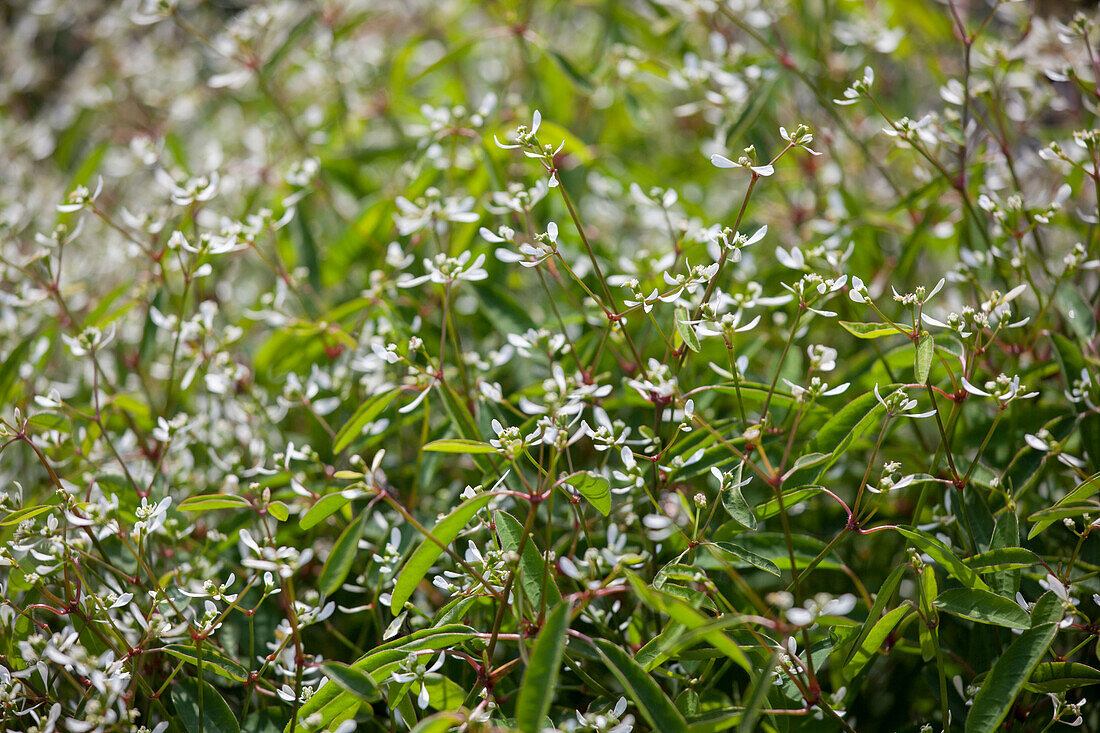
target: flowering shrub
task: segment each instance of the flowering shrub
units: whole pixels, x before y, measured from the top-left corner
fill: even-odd
[[[1100,357],[1097,337],[1100,152],[1097,20],[1048,2],[845,3],[672,0],[590,3],[345,0],[249,3],[19,1],[0,9],[0,280],[0,536],[0,728],[42,731],[558,731],[1031,730],[1100,726],[1083,689],[1100,681],[1100,544],[1089,538],[1100,519]]]

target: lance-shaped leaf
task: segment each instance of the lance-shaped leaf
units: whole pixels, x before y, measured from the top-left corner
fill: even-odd
[[[604,639],[596,639],[593,644],[608,668],[623,687],[627,695],[635,704],[652,729],[664,733],[689,733],[686,721],[668,697],[648,673],[643,670],[629,655],[611,641]]]
[[[700,352],[700,342],[690,322],[690,316],[686,308],[682,307],[678,307],[675,312],[675,322],[676,330],[679,335],[688,348],[695,352]]]
[[[858,338],[863,339],[875,339],[898,334],[902,334],[909,335],[909,331],[900,330],[891,324],[874,322],[857,322],[839,321],[839,325],[847,331]]]
[[[721,496],[723,507],[735,521],[747,528],[753,530],[757,529],[757,520],[743,496],[741,489],[742,480],[743,464],[739,463],[733,471],[731,476],[725,477],[716,469],[711,470],[719,479],[722,485],[722,492]]]
[[[571,486],[586,499],[602,514],[606,516],[610,513],[611,507],[610,482],[601,475],[591,471],[580,471],[565,477],[564,482]]]
[[[236,508],[247,508],[252,505],[245,497],[231,494],[210,494],[191,497],[182,501],[178,507],[180,511],[191,512],[203,512],[221,509]]]
[[[536,611],[542,608],[542,597],[544,574],[547,596],[547,605],[555,605],[561,601],[561,595],[553,578],[548,572],[542,555],[536,545],[533,537],[528,537],[520,557],[520,581],[524,593]],[[495,523],[502,549],[506,552],[514,552],[518,550],[523,533],[523,525],[509,514],[503,511],[497,511],[495,517]]]
[[[365,426],[377,418],[402,390],[398,388],[373,396],[363,403],[337,433],[333,443],[333,453],[338,454],[358,438]]]
[[[942,592],[933,602],[936,607],[951,614],[982,623],[1018,629],[1027,629],[1030,625],[1030,619],[1027,613],[1014,601],[989,591],[967,588],[954,588]]]
[[[214,687],[208,683],[194,677],[175,681],[172,690],[172,698],[178,719],[189,733],[239,733],[240,728],[237,719],[227,704]]]
[[[543,728],[543,720],[548,713],[557,687],[557,681],[566,644],[571,608],[571,604],[567,602],[558,605],[548,616],[537,638],[525,671],[516,706],[516,725],[522,733],[536,733]]]
[[[474,440],[454,438],[456,439],[441,439],[425,444],[423,450],[429,452],[458,453],[465,454],[484,454],[497,453],[496,448],[485,442]]]
[[[331,661],[322,664],[321,671],[331,680],[344,690],[366,701],[374,701],[380,699],[380,693],[377,686],[371,677],[363,671],[339,662]]]
[[[325,596],[331,595],[342,585],[349,573],[357,551],[358,543],[366,523],[368,513],[365,509],[357,519],[348,525],[338,538],[323,566],[319,580],[319,588]]]
[[[1058,627],[1057,621],[1046,620],[1029,629],[1016,638],[995,663],[982,683],[966,720],[965,733],[992,733],[999,728],[1025,684],[1044,656],[1053,640]],[[1037,604],[1033,612],[1033,619],[1042,621],[1048,613],[1047,608],[1039,608],[1047,596],[1054,596],[1048,592]]]
[[[929,332],[925,331],[921,333],[916,349],[914,364],[914,370],[917,384],[925,384],[928,380],[935,349],[934,339]]]
[[[468,500],[461,504],[439,522],[435,526],[408,559],[398,576],[391,596],[390,607],[396,613],[410,597],[418,584],[444,550],[466,526],[472,517],[494,497],[490,494],[483,493]]]

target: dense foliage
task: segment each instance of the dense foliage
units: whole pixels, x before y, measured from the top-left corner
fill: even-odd
[[[0,728],[45,731],[559,731],[1044,730],[1100,723],[1082,696],[1100,680],[1100,544],[1089,536],[1100,519],[1100,366],[1096,321],[1100,300],[1100,71],[1097,18],[1055,1],[627,0],[620,2],[327,0],[271,2],[20,0],[0,6],[0,661]]]

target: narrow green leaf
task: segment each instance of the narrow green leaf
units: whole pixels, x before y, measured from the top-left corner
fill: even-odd
[[[886,608],[900,584],[908,566],[899,564],[886,578],[876,594],[875,599],[859,632],[848,641],[838,646],[835,651],[845,664],[851,661],[857,650],[873,629],[875,624],[881,619]]]
[[[230,494],[210,494],[191,497],[182,501],[177,508],[181,511],[190,512],[203,512],[221,509],[238,508],[247,508],[251,506],[250,502],[244,497]]]
[[[324,495],[299,518],[299,527],[304,530],[310,529],[347,504],[356,496],[363,492],[352,489],[346,489]]]
[[[18,380],[21,366],[30,351],[34,338],[28,338],[12,349],[0,367],[0,403],[7,404],[9,400],[9,395]]]
[[[753,667],[739,646],[725,634],[721,628],[711,628],[714,620],[702,614],[677,597],[662,592],[648,586],[635,575],[629,572],[627,578],[636,594],[646,605],[668,616],[671,620],[693,632],[697,632],[712,645],[747,671],[751,672]]]
[[[595,639],[594,645],[609,669],[623,687],[627,695],[637,706],[642,715],[653,729],[662,733],[687,733],[688,729],[686,721],[656,682],[625,652],[607,639]]]
[[[1038,664],[1029,679],[1026,688],[1032,691],[1042,693],[1062,693],[1072,689],[1100,683],[1100,670],[1081,663],[1065,662],[1046,662]]]
[[[884,408],[878,401],[872,390],[854,399],[832,417],[819,429],[811,442],[808,450],[812,452],[829,452],[829,458],[818,471],[818,482],[827,469],[847,451],[851,443],[875,426],[880,424]],[[891,390],[895,387],[891,385],[885,389]]]
[[[731,555],[740,563],[738,567],[753,567],[779,577],[781,569],[771,560],[732,542],[718,542],[706,545],[713,552],[713,547],[723,552],[727,557],[717,556],[721,559],[728,560]]]
[[[805,486],[782,492],[782,499],[773,498],[760,504],[755,508],[754,513],[759,520],[765,520],[779,514],[782,509],[786,511],[813,496],[822,492],[822,486]]]
[[[367,702],[372,702],[380,699],[380,692],[378,687],[370,676],[361,670],[343,663],[331,661],[321,664],[321,671],[327,677],[344,690]]]
[[[738,728],[738,733],[752,733],[756,730],[756,724],[761,714],[761,709],[767,700],[768,694],[773,686],[772,674],[779,661],[778,654],[772,653],[766,665],[756,674],[748,691],[745,696],[745,705]]]
[[[1019,547],[1002,547],[978,554],[964,560],[967,566],[981,574],[1031,567],[1041,563],[1041,559],[1032,551]]]
[[[563,481],[574,488],[592,504],[599,512],[605,516],[609,515],[611,508],[610,482],[600,474],[590,471],[580,471],[567,476]]]
[[[1047,651],[1057,631],[1057,623],[1041,623],[1025,631],[1013,641],[1001,657],[997,660],[981,685],[966,720],[965,733],[992,733],[999,728],[1025,684]]]
[[[1083,514],[1100,508],[1091,498],[1100,488],[1100,473],[1091,476],[1052,505],[1032,514],[1027,520],[1034,523],[1028,535],[1028,539],[1032,539],[1052,524],[1064,518],[1074,518]]]
[[[542,595],[544,572],[546,576],[547,605],[557,605],[561,600],[561,595],[551,574],[546,571],[543,557],[535,543],[534,537],[528,537],[520,558],[520,581],[524,594],[536,610],[542,608]],[[503,511],[497,511],[495,517],[495,523],[502,550],[509,552],[517,552],[523,533],[523,525],[508,513]]]
[[[733,472],[733,476],[722,481],[726,484],[721,497],[724,508],[735,521],[751,530],[755,530],[757,526],[757,520],[743,496],[740,486],[743,468],[743,464],[739,463]]]
[[[443,439],[429,442],[423,446],[423,451],[434,452],[472,454],[484,454],[497,453],[496,448],[489,444],[484,442],[474,440],[462,439]]]
[[[537,638],[525,671],[516,706],[516,725],[522,733],[538,733],[543,727],[543,720],[547,715],[557,688],[557,680],[566,644],[572,604],[565,602],[558,605],[548,616]]]
[[[420,720],[412,729],[409,733],[445,733],[461,725],[467,719],[459,713],[448,711],[442,711],[431,715]]]
[[[800,470],[818,465],[828,460],[830,456],[828,454],[817,452],[813,452],[801,456],[796,459],[794,463],[785,475],[789,476]]]
[[[907,605],[901,605],[876,620],[866,634],[862,636],[859,642],[855,647],[851,659],[843,666],[843,675],[846,680],[853,680],[874,657],[887,637],[901,621],[906,614],[912,611],[911,607]]]
[[[1054,299],[1058,309],[1068,322],[1070,329],[1085,343],[1091,342],[1096,333],[1096,322],[1090,304],[1078,291],[1076,286],[1069,282],[1058,289],[1054,295]]]
[[[383,643],[349,666],[370,675],[375,684],[388,678],[390,672],[405,659],[410,652],[428,650],[436,651],[449,648],[473,638],[477,634],[469,627],[457,624],[450,624],[432,628],[422,629],[400,638]],[[334,684],[320,687],[300,710],[298,731],[305,731],[301,722],[314,715],[319,715],[320,721],[319,727],[333,726],[333,721],[347,719],[354,714],[362,702],[357,696]],[[295,733],[288,722],[284,733]]]
[[[690,323],[690,315],[685,307],[682,306],[675,309],[675,324],[676,330],[687,347],[695,352],[700,352],[700,343],[698,337]]]
[[[857,322],[839,321],[839,325],[847,331],[858,338],[863,339],[874,339],[899,334],[909,335],[909,332],[900,330],[889,324],[885,323],[869,322],[870,323]]]
[[[248,671],[240,664],[219,654],[208,648],[204,648],[202,658],[202,666],[204,671],[211,671],[224,678],[241,683],[246,682]],[[164,652],[197,668],[198,663],[194,646],[181,644],[170,644],[163,649]]]
[[[179,720],[190,733],[239,733],[239,724],[234,714],[215,688],[208,683],[195,678],[179,679],[174,683],[171,696]],[[200,707],[199,695],[203,696]],[[200,708],[202,713],[200,720]]]
[[[358,549],[358,543],[366,523],[368,513],[365,509],[357,519],[349,524],[339,536],[323,566],[318,582],[318,587],[323,595],[328,596],[336,592],[344,582],[349,573]]]
[[[376,419],[401,392],[400,388],[396,388],[368,398],[338,432],[333,443],[332,454],[339,454],[359,437],[364,427]]]
[[[390,608],[396,613],[410,597],[418,584],[444,550],[466,526],[472,517],[494,497],[490,494],[485,493],[465,501],[439,522],[411,555],[400,572],[391,595]]]
[[[7,526],[14,525],[33,518],[57,508],[55,505],[37,505],[39,506],[26,507],[11,513],[2,521],[0,521],[0,526]]]
[[[1014,601],[989,591],[967,588],[954,588],[942,592],[933,603],[937,608],[957,616],[982,623],[1017,629],[1025,629],[1030,627],[1030,616]]]
[[[914,365],[915,381],[920,384],[925,384],[928,380],[935,349],[935,342],[930,332],[923,331],[920,336],[916,349]]]
[[[954,578],[968,587],[989,591],[989,587],[979,576],[977,572],[966,565],[954,552],[938,539],[921,530],[905,526],[899,526],[895,529],[914,544],[920,551],[928,555],[945,569]]]

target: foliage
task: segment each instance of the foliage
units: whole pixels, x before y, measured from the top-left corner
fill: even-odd
[[[23,1],[0,8],[0,400],[3,404],[0,478],[0,728],[46,731],[692,731],[1100,729],[1084,689],[1099,682],[1100,546],[1091,534],[1100,514],[1100,358],[1097,339],[1100,152],[1097,20],[1056,3],[649,0],[598,3],[342,0],[260,3]]]

